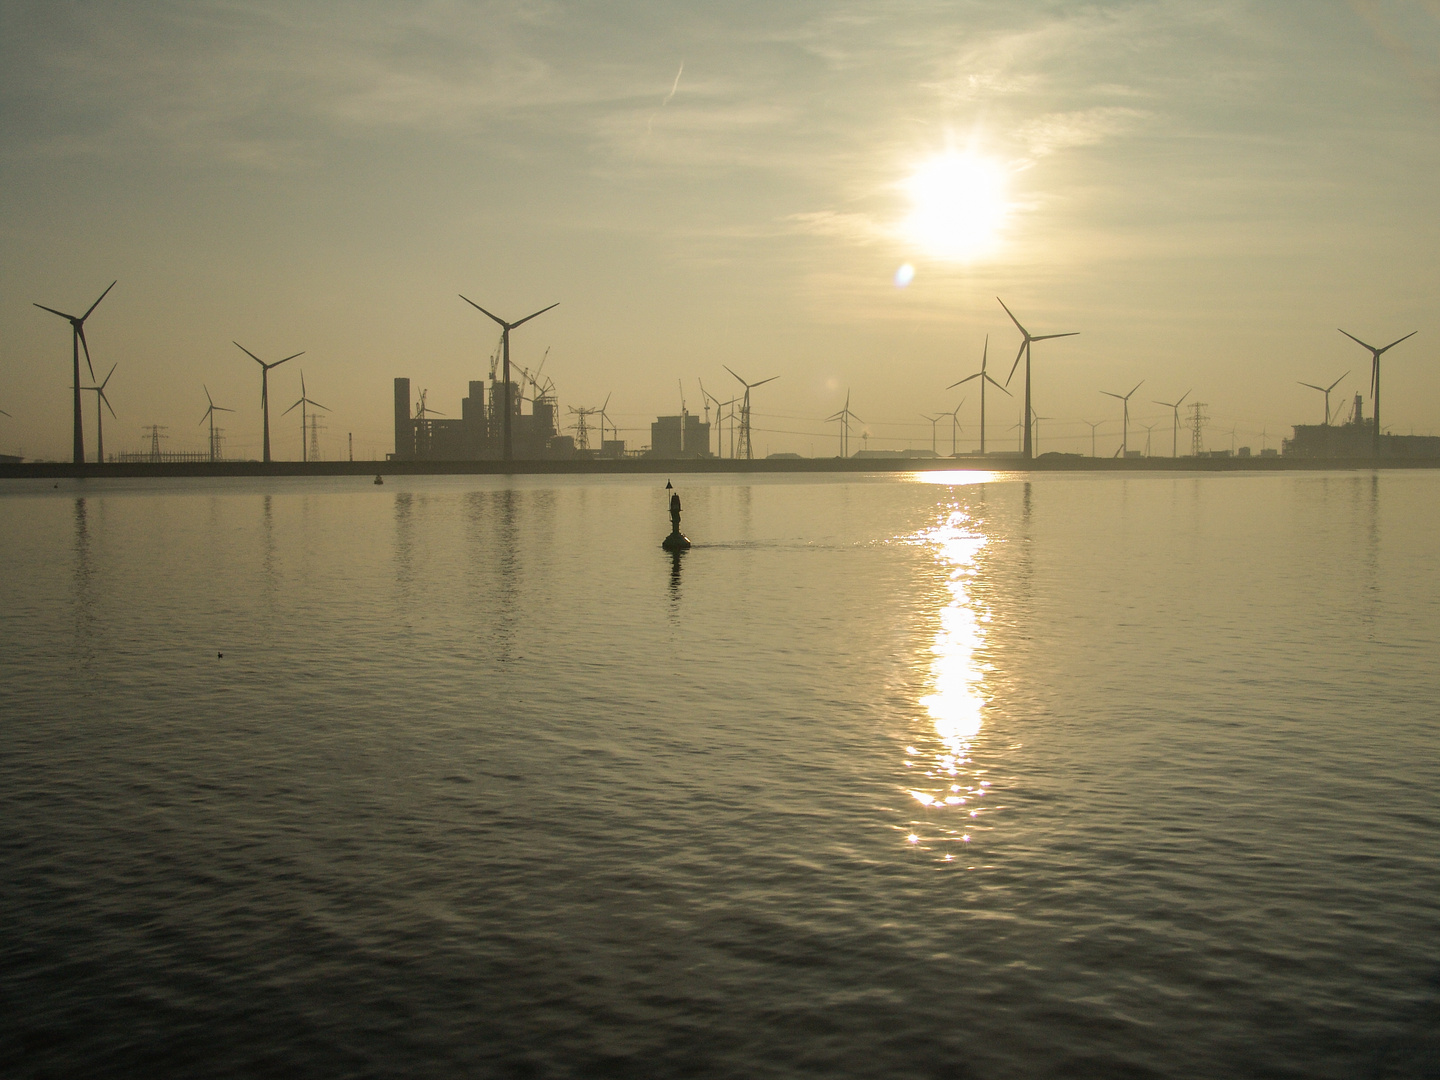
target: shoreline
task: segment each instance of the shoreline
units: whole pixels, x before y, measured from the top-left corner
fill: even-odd
[[[1235,458],[1175,458],[1117,459],[1048,455],[1028,461],[1017,457],[976,456],[960,458],[921,459],[695,459],[573,460],[459,461],[219,462],[146,462],[102,463],[38,462],[0,463],[0,480],[8,479],[402,476],[413,475],[584,475],[853,473],[858,474],[966,471],[1025,472],[1200,472],[1372,471],[1378,469],[1440,469],[1440,458],[1333,459],[1265,457]]]

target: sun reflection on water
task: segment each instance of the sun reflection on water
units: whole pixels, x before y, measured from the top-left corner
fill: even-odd
[[[966,511],[953,507],[941,523],[914,536],[914,541],[931,549],[938,563],[947,569],[949,599],[939,614],[939,623],[930,649],[929,678],[930,692],[919,699],[928,729],[923,738],[905,747],[910,797],[927,811],[925,819],[909,822],[905,827],[909,844],[924,850],[941,850],[943,862],[954,862],[955,855],[944,848],[969,844],[980,804],[990,789],[971,757],[971,749],[982,729],[988,666],[979,659],[990,615],[972,594],[978,556],[989,539],[974,529]],[[952,825],[946,817],[958,814]]]

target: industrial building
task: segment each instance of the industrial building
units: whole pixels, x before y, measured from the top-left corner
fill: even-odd
[[[516,458],[572,457],[575,453],[573,439],[559,434],[556,428],[556,406],[554,396],[542,395],[533,401],[531,413],[522,413],[520,386],[512,382],[507,396],[505,383],[491,381],[488,392],[484,381],[469,381],[469,395],[462,400],[460,418],[447,418],[426,406],[423,396],[412,411],[410,379],[401,377],[394,379],[395,460],[493,460],[502,457],[503,400],[511,401],[512,439]]]
[[[674,416],[659,416],[651,426],[652,435],[649,456],[667,458],[699,458],[713,456],[710,449],[710,424],[701,421],[700,417],[687,412]]]
[[[1374,453],[1374,420],[1364,418],[1362,395],[1356,393],[1351,418],[1344,424],[1294,425],[1293,438],[1282,440],[1282,453],[1286,456],[1313,458],[1356,459],[1371,458]],[[1380,438],[1380,453],[1382,457],[1440,457],[1440,437],[1386,434],[1382,432]]]

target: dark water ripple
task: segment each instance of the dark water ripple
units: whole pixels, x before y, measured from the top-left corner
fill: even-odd
[[[676,568],[657,548],[662,493],[637,482],[434,480],[373,487],[246,482],[160,489],[104,483],[0,491],[0,540],[12,557],[0,585],[0,1069],[6,1075],[1141,1077],[1440,1077],[1440,842],[1435,534],[1440,478],[1422,474],[1328,476],[1066,477],[1034,482],[697,482],[686,487],[686,529],[701,542]]]

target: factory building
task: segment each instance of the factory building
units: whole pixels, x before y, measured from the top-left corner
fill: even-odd
[[[683,413],[676,416],[660,416],[651,426],[652,435],[649,456],[667,458],[696,458],[712,456],[710,448],[710,426],[695,415]]]
[[[1374,452],[1374,420],[1363,417],[1363,397],[1357,392],[1350,420],[1342,424],[1294,425],[1292,438],[1282,440],[1282,453],[1286,456],[1313,458],[1352,459],[1370,458]],[[1382,432],[1380,439],[1381,457],[1440,457],[1440,437],[1386,434]]]
[[[493,460],[502,457],[504,400],[511,402],[512,444],[516,458],[566,457],[574,455],[573,440],[559,436],[556,427],[556,404],[553,396],[543,395],[532,403],[531,413],[521,413],[520,385],[510,382],[507,396],[505,383],[492,381],[487,391],[484,381],[469,381],[467,398],[462,399],[459,418],[444,417],[419,402],[412,407],[411,380],[401,377],[394,379],[395,460]]]

